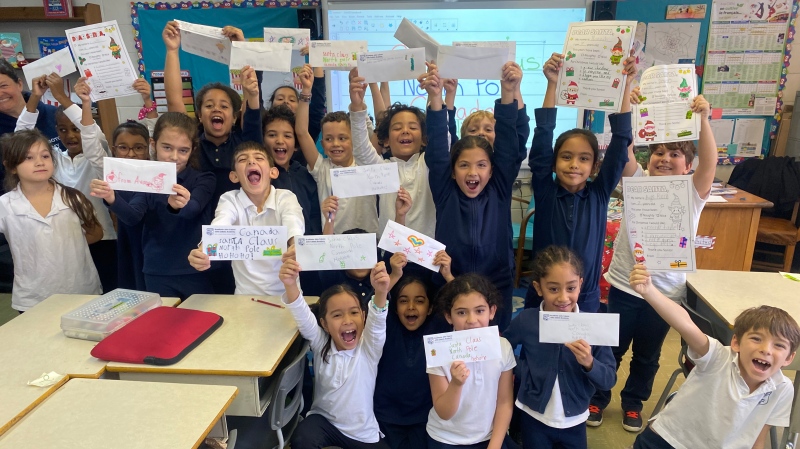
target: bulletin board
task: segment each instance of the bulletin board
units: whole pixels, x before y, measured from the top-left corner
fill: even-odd
[[[232,1],[225,0],[221,2],[201,1],[203,2],[157,3],[131,2],[131,13],[140,74],[149,80],[149,73],[154,70],[163,70],[166,53],[161,34],[167,22],[176,19],[198,24],[220,27],[232,25],[242,29],[246,38],[263,37],[263,27],[298,28],[297,8],[319,7],[319,0],[285,1],[258,0]],[[180,56],[181,69],[190,71],[194,85],[198,88],[210,82],[220,82],[227,84],[230,79],[230,73],[227,66],[181,51]]]

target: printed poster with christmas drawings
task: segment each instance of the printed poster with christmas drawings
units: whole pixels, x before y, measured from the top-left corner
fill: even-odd
[[[632,106],[635,121],[634,140],[635,145],[645,145],[698,139],[701,125],[700,116],[692,112],[690,104],[697,93],[697,84],[693,64],[674,64],[653,66],[644,71],[640,84],[639,104]]]
[[[91,99],[95,101],[132,95],[138,95],[132,86],[138,75],[126,49],[116,20],[66,30],[66,35],[80,76],[87,78],[87,82],[91,88]]]
[[[601,22],[580,22],[570,24],[563,51],[564,61],[558,77],[557,105],[613,112],[619,112],[624,92],[624,62],[632,47],[637,21],[603,21]]]
[[[628,235],[636,263],[644,263],[650,272],[696,272],[694,214],[692,183],[691,175],[684,176],[652,176],[623,178],[624,212]]]

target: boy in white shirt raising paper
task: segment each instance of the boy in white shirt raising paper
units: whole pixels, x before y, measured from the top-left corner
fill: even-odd
[[[226,192],[221,196],[211,226],[283,226],[287,227],[288,245],[292,246],[295,236],[304,234],[305,226],[302,209],[292,191],[271,187],[271,180],[278,176],[273,157],[259,142],[244,142],[237,147],[233,155],[233,165],[230,177],[232,182],[241,184],[241,189]],[[282,259],[276,258],[267,260],[238,260],[232,261],[236,287],[235,294],[271,295],[279,296],[285,293],[284,285],[278,277]],[[211,263],[208,256],[200,249],[193,249],[188,257],[189,263],[199,271],[207,270]]]

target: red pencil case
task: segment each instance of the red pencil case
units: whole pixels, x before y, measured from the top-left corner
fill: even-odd
[[[222,325],[223,318],[215,313],[188,309],[161,306],[149,311],[108,336],[92,349],[91,355],[99,359],[118,362],[157,365],[171,365],[179,361]]]

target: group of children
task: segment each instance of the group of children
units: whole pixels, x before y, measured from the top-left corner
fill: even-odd
[[[586,425],[600,425],[622,356],[633,342],[632,370],[622,394],[626,430],[642,430],[641,403],[649,397],[663,341],[670,326],[680,331],[697,366],[677,397],[636,440],[635,448],[754,447],[769,426],[787,426],[793,387],[779,371],[792,360],[800,339],[797,323],[783,311],[766,307],[745,311],[737,321],[730,349],[700,333],[678,303],[686,292],[684,275],[652,273],[636,263],[623,228],[607,278],[612,286],[607,309],[620,315],[620,347],[593,347],[581,340],[562,345],[539,342],[538,311],[597,312],[599,305],[600,266],[609,197],[623,176],[644,176],[632,153],[630,103],[639,97],[629,89],[636,71],[633,56],[624,61],[625,93],[620,113],[610,115],[612,138],[598,172],[599,150],[594,134],[577,128],[554,138],[556,85],[563,58],[555,53],[542,67],[548,83],[542,108],[536,110],[533,143],[528,155],[529,119],[520,88],[522,69],[511,61],[502,67],[500,96],[491,114],[481,110],[467,118],[456,136],[453,103],[458,80],[441,79],[434,62],[418,80],[428,96],[427,110],[388,101],[377,87],[367,85],[355,69],[350,73],[350,112],[324,112],[324,74],[307,64],[299,74],[301,91],[287,85],[274,91],[268,111],[261,108],[257,73],[250,67],[242,68],[243,97],[220,83],[207,84],[196,94],[197,119],[187,116],[181,96],[178,23],[169,22],[162,35],[166,47],[165,86],[169,111],[155,118],[146,81],[134,84],[146,100],[139,122],[123,123],[114,131],[110,147],[115,157],[175,163],[178,178],[171,195],[114,191],[101,175],[108,145],[90,113],[90,87],[82,78],[74,87],[83,107],[72,106],[55,74],[34,80],[27,108],[17,121],[17,131],[0,139],[6,173],[0,230],[9,240],[15,265],[12,305],[22,313],[54,293],[97,294],[115,285],[184,298],[196,293],[281,295],[314,353],[314,394],[311,408],[292,436],[292,448],[514,448],[508,433],[513,414],[519,417],[524,448],[586,448]],[[435,255],[436,274],[409,263],[403,252],[382,254],[374,269],[325,273],[305,272],[295,258],[293,244],[297,236],[342,233],[379,233],[390,219],[437,239],[448,247]],[[214,262],[198,246],[203,225],[286,226],[289,250],[279,259]],[[514,264],[510,210],[513,183],[527,155],[535,200],[533,277],[524,311],[511,320]],[[490,326],[501,329],[501,359],[483,362],[456,361],[447,367],[426,368],[423,335]],[[331,168],[397,162],[402,188],[395,194],[342,198],[331,195]],[[691,108],[703,118],[699,142],[700,169],[693,174],[695,218],[710,193],[716,148],[708,120],[709,104],[697,95]],[[652,145],[648,169],[649,176],[689,174],[695,146],[684,143]],[[58,134],[65,151],[56,150],[36,129],[39,98],[48,87],[62,102]],[[369,86],[377,103],[374,131],[363,100]],[[94,242],[115,240],[116,247],[90,251]],[[236,27],[222,30],[232,41],[245,39]],[[320,295],[313,313],[302,294]],[[117,217],[116,234],[108,211]]]

